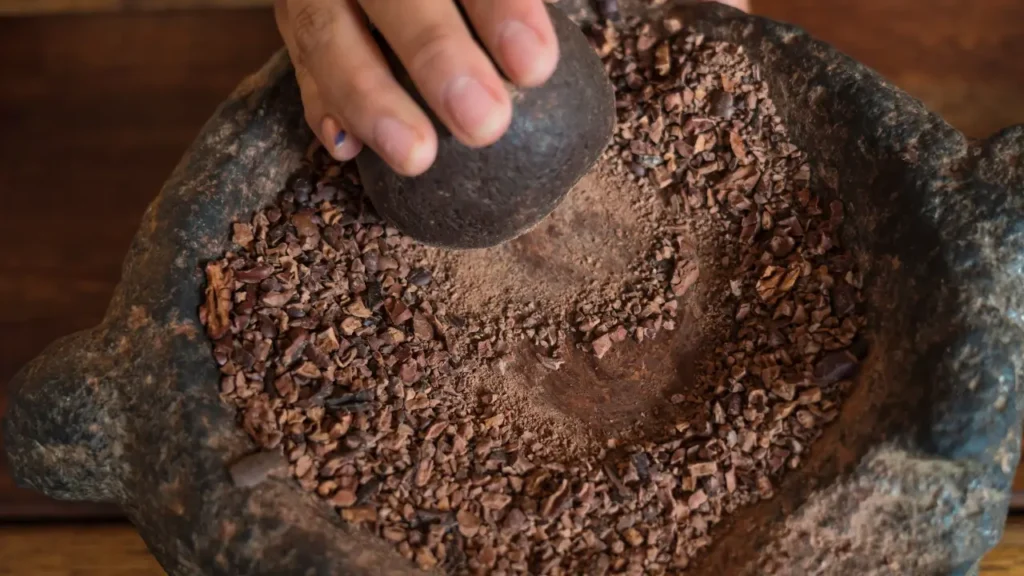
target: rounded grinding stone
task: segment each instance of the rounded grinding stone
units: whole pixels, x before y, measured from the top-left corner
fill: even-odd
[[[431,114],[439,138],[437,159],[428,171],[417,177],[403,177],[394,172],[378,155],[368,148],[357,157],[358,168],[367,193],[378,212],[405,233],[424,243],[449,248],[481,248],[497,245],[524,233],[550,213],[600,156],[613,134],[615,118],[613,90],[601,61],[580,29],[559,9],[548,7],[560,45],[561,59],[552,77],[542,86],[531,89],[509,88],[514,109],[509,130],[496,144],[478,150],[464,146]],[[384,42],[379,40],[401,84],[427,109],[408,76]]]

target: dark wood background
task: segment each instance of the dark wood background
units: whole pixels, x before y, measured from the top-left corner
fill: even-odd
[[[174,0],[148,1],[0,0],[0,11],[47,9],[51,15],[0,18],[0,231],[5,245],[0,252],[0,385],[54,338],[98,323],[119,275],[122,259],[142,213],[206,118],[244,75],[256,69],[280,44],[268,8],[143,12],[125,12],[119,8],[175,5]],[[971,136],[983,136],[1004,126],[1024,120],[1024,1],[1010,0],[754,0],[755,12],[799,24],[873,67],[929,105]],[[116,512],[102,507],[57,503],[15,488],[0,462],[0,520],[109,516]],[[109,10],[100,14],[63,14],[64,10],[88,5]],[[266,0],[205,0],[222,4],[266,4]],[[204,0],[180,0],[195,7]],[[6,400],[0,387],[0,413]]]

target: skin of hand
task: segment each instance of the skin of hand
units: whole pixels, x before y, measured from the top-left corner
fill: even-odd
[[[512,105],[502,77],[521,87],[539,86],[554,73],[559,55],[557,40],[542,0],[458,0],[467,18],[463,17],[455,0],[274,0],[275,18],[295,68],[308,124],[332,156],[341,161],[353,159],[366,143],[399,174],[417,176],[431,167],[437,152],[437,136],[427,115],[395,80],[367,24],[371,21],[404,65],[424,100],[460,143],[470,147],[483,147],[494,143],[505,133],[511,121]],[[747,11],[750,0],[720,0]],[[470,25],[481,41],[475,40]]]

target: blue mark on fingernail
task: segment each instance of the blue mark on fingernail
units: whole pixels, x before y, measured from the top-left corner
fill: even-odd
[[[340,131],[335,135],[334,143],[335,147],[339,147],[345,142],[346,138],[346,134],[344,131]]]

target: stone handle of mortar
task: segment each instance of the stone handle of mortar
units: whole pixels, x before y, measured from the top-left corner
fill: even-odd
[[[906,229],[896,237],[919,259],[899,262],[918,281],[912,298],[893,298],[913,310],[913,351],[906,357],[913,368],[911,386],[878,408],[892,411],[884,426],[870,430],[871,448],[844,478],[801,499],[759,561],[751,564],[743,574],[822,574],[850,567],[856,560],[823,572],[814,562],[821,550],[843,548],[847,558],[886,556],[878,551],[899,550],[888,558],[903,556],[901,567],[905,572],[966,576],[976,574],[982,557],[999,542],[1006,519],[1010,489],[1019,458],[1024,401],[1021,390],[1024,361],[1024,126],[1007,129],[983,142],[971,143],[933,117],[925,116],[925,130],[897,136],[894,156],[922,169],[905,190],[917,191],[892,196],[891,219],[878,227],[898,226],[902,214],[924,212],[926,227]],[[879,112],[902,121],[923,109],[904,96],[895,106],[912,106],[901,115],[883,107]],[[765,559],[787,562],[786,569],[766,569]],[[860,383],[884,388],[891,383],[870,378]],[[856,444],[856,433],[843,439],[844,449]],[[891,284],[882,288],[890,295],[901,288]],[[937,232],[940,242],[926,236]]]
[[[19,484],[41,491],[56,499],[117,503],[123,502],[123,463],[120,458],[124,436],[124,422],[120,409],[120,392],[104,378],[113,368],[111,357],[95,349],[94,331],[85,331],[63,338],[52,344],[16,376],[11,385],[11,401],[3,432],[7,454]],[[85,363],[79,350],[89,350]]]
[[[349,529],[326,503],[298,489],[293,480],[270,478],[255,487],[235,487],[227,470],[232,463],[257,449],[235,421],[235,411],[218,397],[219,373],[198,317],[205,282],[204,265],[230,249],[230,223],[249,219],[255,210],[275,199],[314,139],[305,124],[293,70],[283,50],[238,88],[214,114],[147,211],[124,264],[122,278],[101,326],[55,342],[13,378],[10,411],[4,423],[5,445],[17,483],[61,499],[115,502],[124,509],[159,562],[171,576],[384,575],[419,574],[381,541]]]
[[[947,263],[963,281],[960,313],[972,330],[961,333],[948,346],[937,369],[920,441],[922,447],[937,456],[959,461],[973,461],[993,468],[994,476],[1005,478],[1007,492],[1017,464],[1024,410],[1024,384],[1021,380],[1024,352],[1020,346],[1024,335],[1024,164],[1024,125],[1005,129],[986,140],[971,145],[960,185],[936,190],[935,219],[946,235],[960,242]]]

